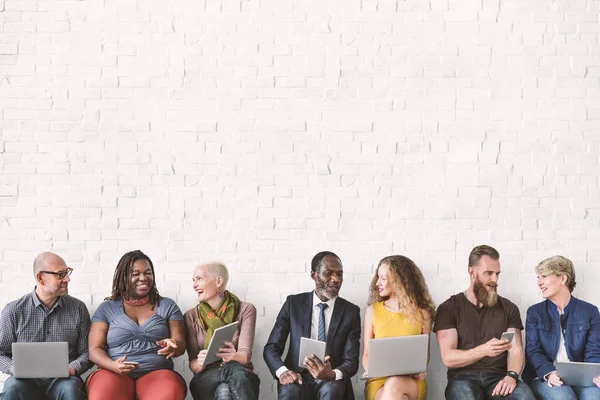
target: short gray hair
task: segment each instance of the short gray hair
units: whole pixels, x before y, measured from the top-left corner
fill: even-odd
[[[209,274],[215,278],[222,277],[224,282],[223,286],[226,287],[229,278],[229,274],[227,266],[223,263],[219,261],[209,261],[211,262],[204,263],[197,266],[196,268],[204,267]]]

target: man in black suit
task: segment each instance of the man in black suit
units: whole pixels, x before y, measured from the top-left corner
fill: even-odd
[[[334,253],[325,251],[316,254],[311,263],[311,277],[315,283],[315,291],[288,296],[285,303],[280,311],[263,353],[264,358],[272,374],[278,381],[278,399],[314,399],[327,400],[354,399],[350,378],[357,373],[358,364],[361,328],[359,307],[338,296],[343,279],[343,268],[341,260]],[[322,361],[314,355],[302,361],[305,368],[299,367],[299,359],[300,337],[305,337],[326,342],[326,355]],[[286,358],[282,361],[283,352],[289,335],[290,343]]]

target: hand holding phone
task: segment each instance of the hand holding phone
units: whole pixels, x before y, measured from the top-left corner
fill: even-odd
[[[502,334],[500,340],[507,340],[509,343],[512,342],[513,339],[515,334],[514,332],[505,332],[503,333]]]

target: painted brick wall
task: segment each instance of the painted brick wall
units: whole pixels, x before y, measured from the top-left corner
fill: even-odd
[[[194,305],[190,273],[197,262],[219,258],[232,270],[231,290],[258,307],[255,360],[261,380],[261,399],[275,399],[274,384],[262,360],[262,348],[285,295],[311,289],[308,263],[315,253],[326,248],[341,255],[346,273],[342,295],[364,308],[373,267],[381,257],[399,252],[410,257],[423,269],[436,303],[467,287],[466,258],[472,246],[487,242],[500,250],[503,269],[499,292],[517,303],[522,311],[539,299],[532,267],[541,259],[559,253],[574,259],[578,275],[577,295],[597,304],[600,227],[600,45],[599,0],[514,1],[224,0],[83,0],[0,0],[0,306],[32,289],[31,263],[36,254],[47,249],[62,254],[75,269],[70,292],[88,303],[91,313],[109,292],[113,269],[122,253],[139,247],[155,261],[161,294],[174,298],[184,311]],[[446,378],[437,355],[429,368],[430,399],[441,399]],[[189,380],[190,374],[182,356],[176,366]],[[355,390],[360,395],[363,383],[356,381]]]

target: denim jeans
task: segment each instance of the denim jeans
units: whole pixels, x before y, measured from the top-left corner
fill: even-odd
[[[210,366],[205,370],[195,375],[190,382],[190,390],[194,400],[228,400],[232,399],[241,400],[258,400],[260,380],[257,375],[247,369],[236,361],[231,361],[221,365]]]
[[[503,379],[505,375],[501,373],[483,372],[474,372],[470,373],[462,373],[448,380],[448,384],[445,393],[446,400],[536,400],[530,389],[525,383],[518,381],[517,386],[511,394],[507,396],[492,396],[494,389],[499,381]]]
[[[536,378],[530,385],[531,389],[538,400],[596,400],[600,399],[600,388],[593,386],[589,387],[571,386],[566,385],[549,387],[547,383]]]
[[[86,400],[87,397],[82,379],[80,377],[72,376],[68,378],[28,379],[18,379],[11,376],[4,382],[3,390],[0,399],[5,400],[30,400],[34,399],[45,400]]]

